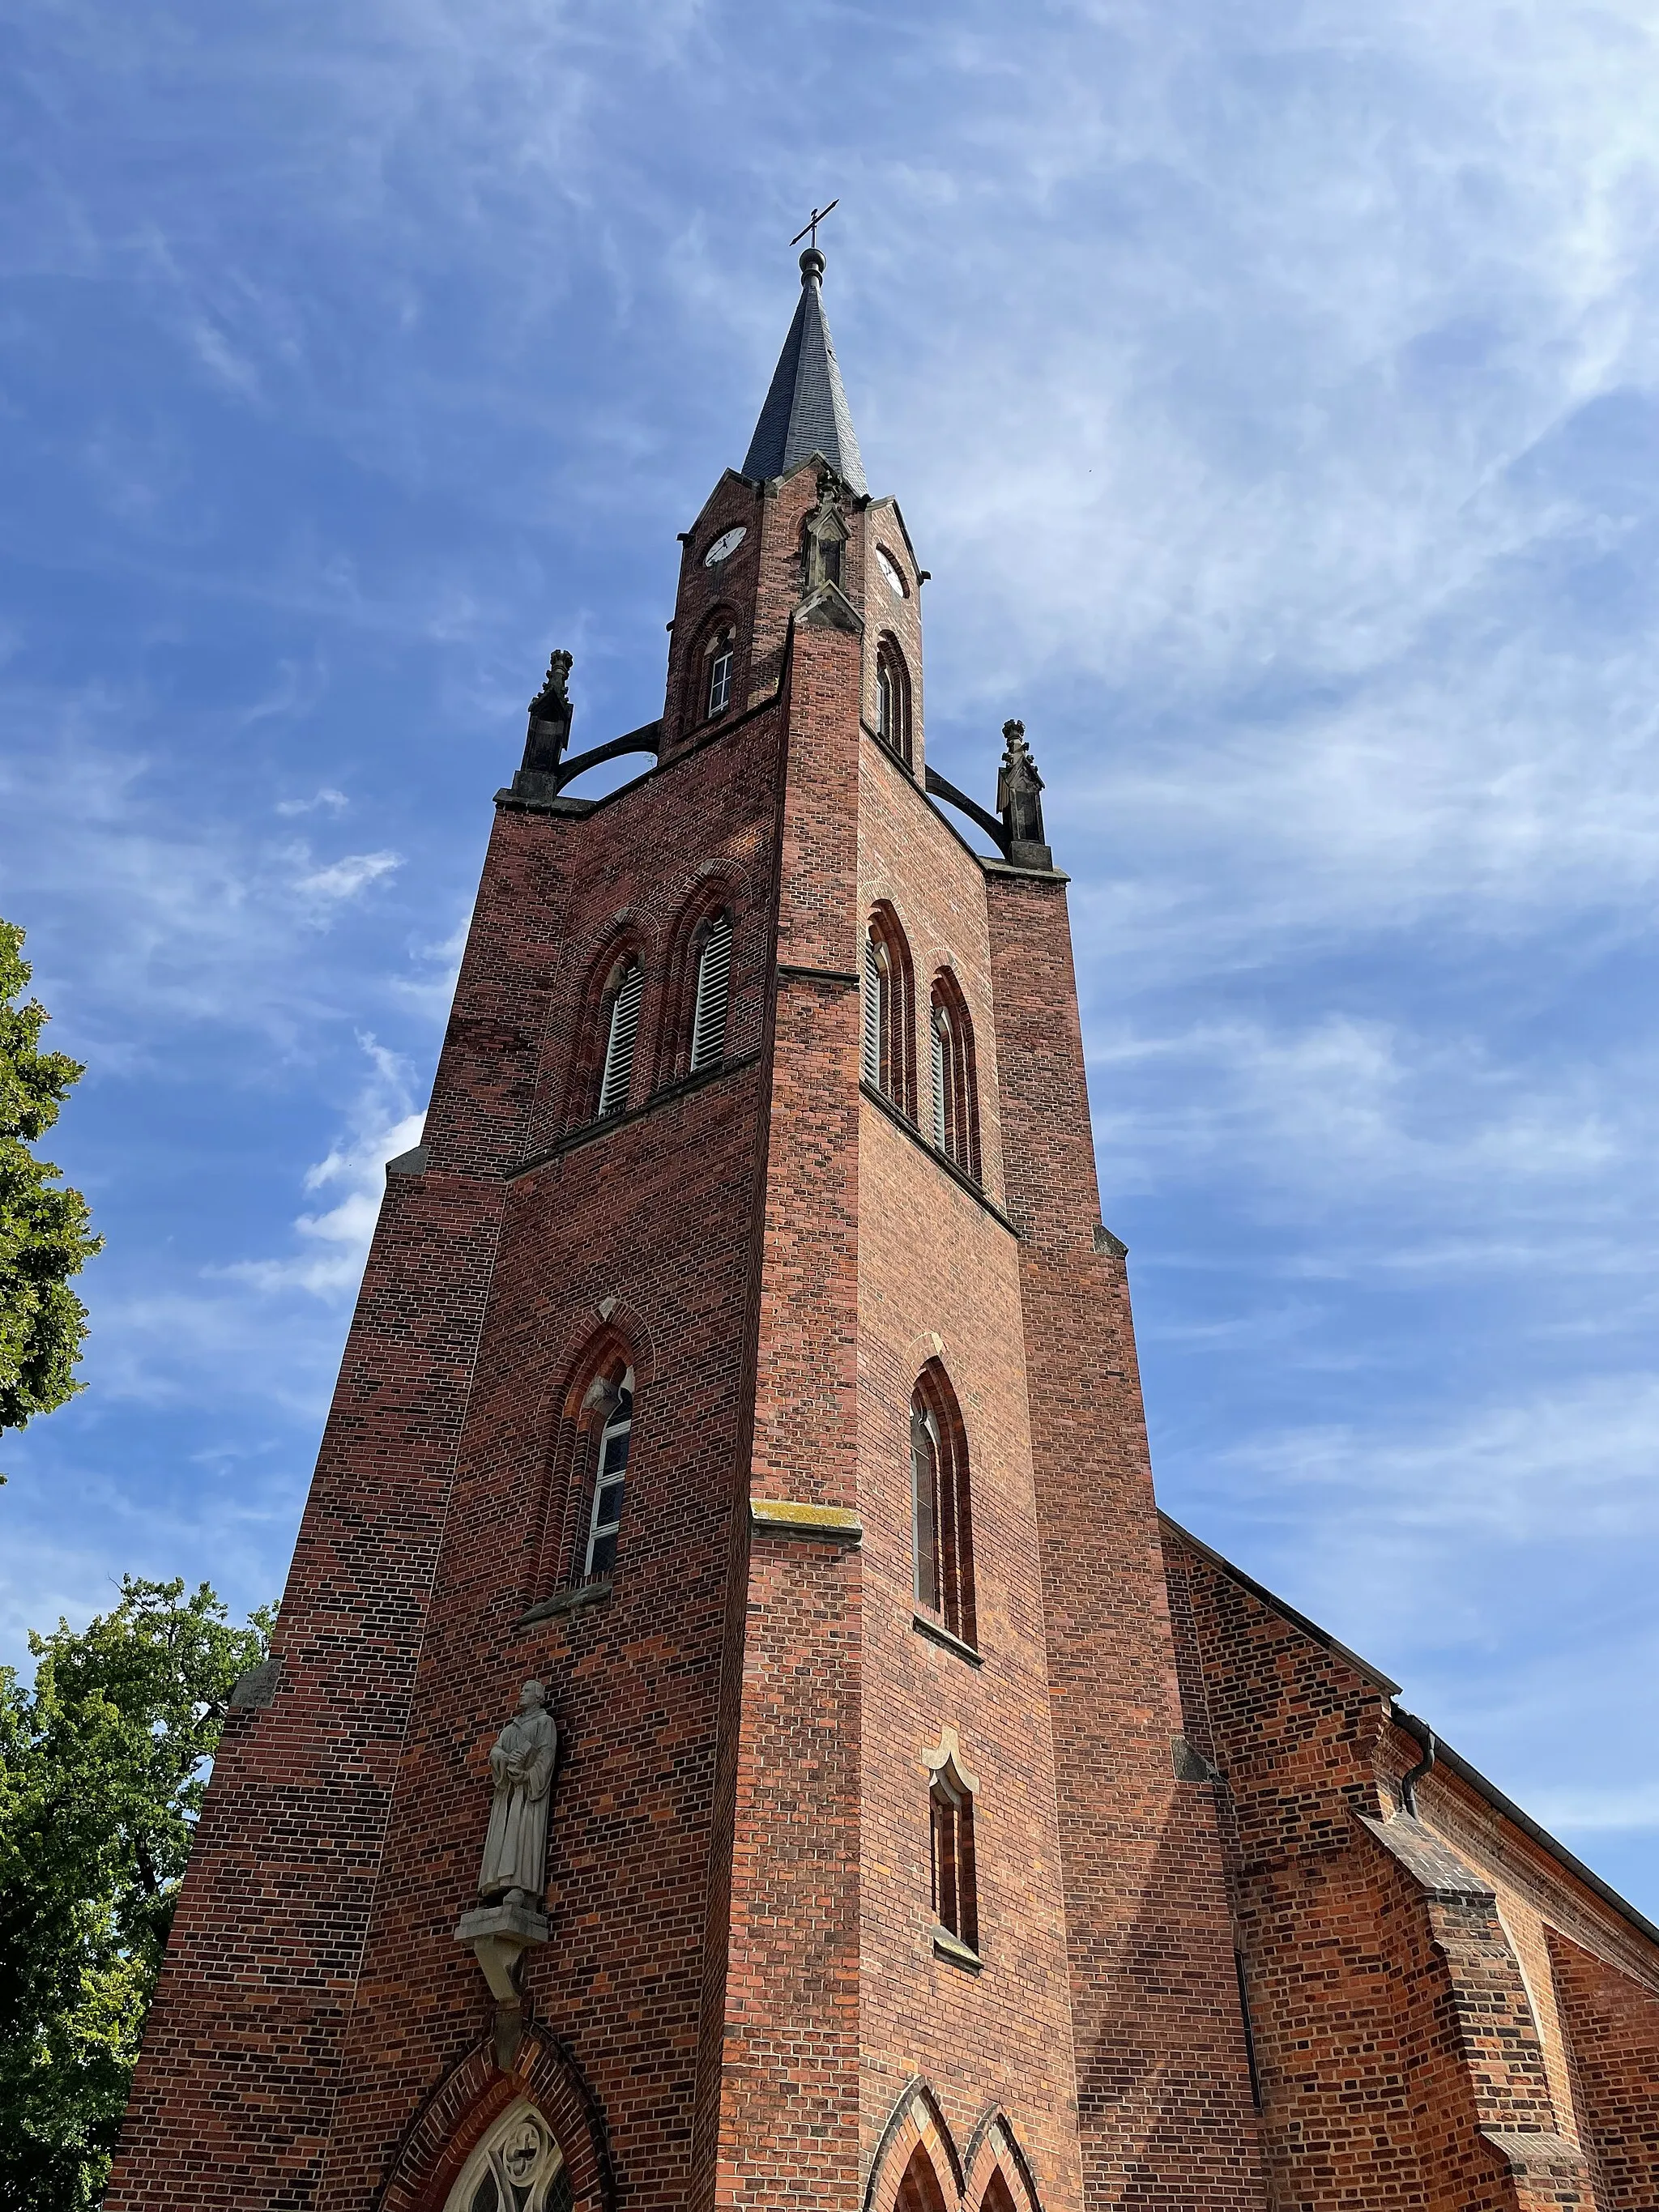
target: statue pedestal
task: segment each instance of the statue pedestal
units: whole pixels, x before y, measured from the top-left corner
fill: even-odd
[[[492,1993],[504,2004],[517,2007],[520,1994],[513,1978],[513,1970],[524,1949],[548,1940],[549,1929],[545,1915],[529,1908],[503,1904],[480,1905],[463,1915],[455,1932],[457,1941],[471,1945]]]

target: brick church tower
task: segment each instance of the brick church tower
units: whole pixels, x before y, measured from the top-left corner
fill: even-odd
[[[495,822],[422,1146],[393,1163],[269,1662],[238,1686],[151,2021],[108,2204],[319,2212],[1035,2211],[1590,2202],[1583,2128],[1554,2111],[1535,2037],[1508,2105],[1451,2120],[1462,2162],[1428,2168],[1413,2081],[1458,2112],[1457,2002],[1440,1990],[1427,1915],[1472,1871],[1428,1826],[1433,1804],[1493,1803],[1471,1769],[1428,1768],[1390,1684],[1156,1513],[1121,1247],[1100,1220],[1066,902],[1022,728],[1008,723],[993,811],[926,766],[920,565],[896,502],[868,491],[809,249],[799,306],[750,447],[685,534],[660,720],[573,754],[567,656],[556,654]],[[1607,2110],[1641,2104],[1646,1926],[1545,1838],[1533,1855],[1576,1899],[1574,1986],[1620,2020]],[[1363,1959],[1389,1959],[1387,1914],[1424,1995],[1384,2018]],[[1510,2124],[1559,2147],[1547,2198],[1490,2142]],[[645,771],[597,800],[565,788],[592,763],[637,753]],[[1525,2002],[1493,1952],[1482,1988]]]

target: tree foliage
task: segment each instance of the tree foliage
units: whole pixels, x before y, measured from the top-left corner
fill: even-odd
[[[23,1689],[14,1669],[0,1669],[0,2212],[81,2212],[99,2202],[214,1752],[237,1677],[264,1654],[273,1613],[263,1608],[238,1628],[208,1584],[186,1597],[184,1583],[123,1579],[118,1605],[78,1633],[62,1620],[52,1635],[29,1638],[38,1664],[32,1692]]]
[[[86,1310],[68,1281],[102,1245],[90,1232],[87,1202],[77,1190],[53,1186],[58,1166],[36,1158],[31,1147],[56,1121],[62,1103],[84,1067],[65,1054],[40,1051],[40,1036],[48,1015],[36,1000],[18,1003],[33,972],[21,956],[24,932],[0,921],[0,1430],[21,1427],[35,1414],[54,1410],[80,1388],[73,1375],[86,1332]]]

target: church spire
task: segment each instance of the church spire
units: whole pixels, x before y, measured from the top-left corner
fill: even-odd
[[[867,495],[867,483],[820,295],[825,258],[813,245],[800,254],[802,295],[787,335],[743,467],[744,476],[762,481],[787,475],[817,451],[855,493]]]

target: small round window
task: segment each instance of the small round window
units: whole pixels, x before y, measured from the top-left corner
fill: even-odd
[[[574,2195],[559,2146],[539,2113],[522,2100],[503,2117],[474,2152],[447,2200],[446,2212],[570,2212]]]

